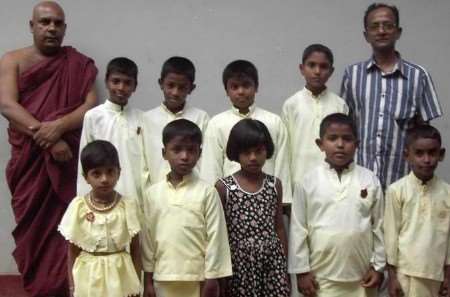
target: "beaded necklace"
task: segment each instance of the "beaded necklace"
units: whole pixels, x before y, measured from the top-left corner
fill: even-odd
[[[92,193],[90,191],[88,198],[86,200],[89,206],[89,207],[98,212],[106,212],[110,210],[115,207],[119,200],[118,198],[119,196],[117,192],[115,192],[114,198],[112,202],[108,205],[104,207],[100,207],[96,206],[94,202],[92,197]]]

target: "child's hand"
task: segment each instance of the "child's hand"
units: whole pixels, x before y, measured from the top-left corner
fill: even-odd
[[[219,285],[217,279],[206,279],[204,283],[204,284],[203,288],[201,297],[217,297],[219,292]]]
[[[154,289],[153,282],[151,279],[150,281],[146,281],[144,284],[144,288],[143,297],[156,297],[156,293]]]
[[[219,279],[219,289],[220,293],[219,296],[222,297],[230,297],[229,293],[228,282],[228,278],[223,278]]]
[[[315,297],[318,290],[319,290],[319,286],[317,282],[313,273],[312,272],[309,272],[305,273],[297,274],[298,289],[300,293],[301,293],[306,297]]]
[[[361,282],[361,286],[365,288],[373,288],[379,286],[382,280],[382,275],[381,273],[374,270],[372,266],[367,273],[366,273]]]
[[[65,141],[61,140],[60,140],[50,147],[50,152],[54,160],[58,162],[65,162],[73,158],[73,155],[71,150],[69,146]]]
[[[444,280],[441,284],[439,291],[439,296],[446,297],[450,296],[449,287],[448,289],[449,284],[449,280],[446,278],[444,278]]]
[[[439,296],[448,297],[450,297],[450,292],[449,288],[450,282],[450,266],[446,266],[445,265],[444,270],[445,273],[443,282],[441,284],[439,291]]]
[[[390,274],[388,281],[388,289],[389,297],[399,297],[404,296],[401,286],[396,276],[391,276]]]

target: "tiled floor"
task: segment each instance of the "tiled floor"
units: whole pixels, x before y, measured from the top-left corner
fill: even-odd
[[[15,275],[0,275],[0,297],[28,297],[27,293],[23,290],[21,281],[19,276]]]

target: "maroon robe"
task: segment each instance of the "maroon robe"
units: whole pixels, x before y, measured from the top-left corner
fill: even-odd
[[[65,133],[62,137],[72,149],[73,158],[67,162],[56,162],[48,151],[40,148],[31,137],[24,135],[10,126],[8,132],[11,149],[11,156],[6,169],[6,177],[12,196],[12,206],[17,226],[12,232],[16,245],[13,254],[22,277],[25,290],[32,296],[67,296],[67,244],[57,230],[58,225],[69,203],[76,194],[77,162],[79,145],[80,129]],[[19,96],[19,103],[39,121],[53,121],[73,111],[83,103],[95,80],[97,70],[92,60],[70,47],[64,47],[57,55],[37,63],[20,75],[18,80]]]

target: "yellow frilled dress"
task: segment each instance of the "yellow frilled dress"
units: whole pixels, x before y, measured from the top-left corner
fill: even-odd
[[[74,297],[125,297],[140,294],[140,282],[130,255],[128,251],[132,238],[138,234],[141,228],[140,223],[139,209],[135,199],[122,198],[113,209],[106,212],[98,212],[90,209],[84,197],[78,196],[71,202],[63,217],[58,229],[69,242],[79,247],[82,251],[76,259],[73,266]]]

